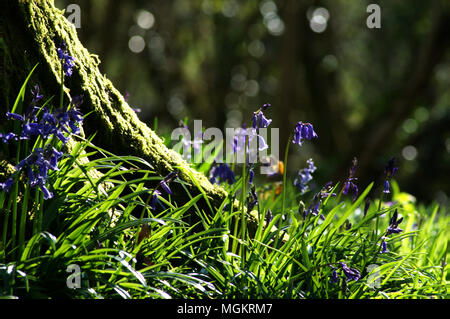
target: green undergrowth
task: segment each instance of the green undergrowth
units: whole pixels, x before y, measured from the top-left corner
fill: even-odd
[[[354,200],[342,194],[343,184],[334,184],[323,197],[316,213],[304,216],[299,201],[309,203],[314,195],[312,191],[301,195],[291,182],[285,182],[280,193],[278,184],[259,178],[254,190],[250,188],[248,172],[237,167],[243,173],[233,184],[222,183],[229,195],[218,207],[214,207],[194,178],[190,182],[199,188],[198,195],[191,194],[187,183],[176,178],[168,185],[185,193],[175,196],[161,192],[156,201],[154,195],[166,178],[157,174],[150,163],[135,156],[117,156],[92,144],[90,140],[78,135],[59,161],[58,170],[50,171],[47,180],[54,197],[44,200],[39,188],[32,188],[23,175],[15,179],[9,192],[0,190],[0,297],[5,298],[201,298],[208,299],[255,298],[447,298],[449,276],[447,263],[450,217],[445,209],[435,204],[427,206],[417,203],[411,195],[402,192],[393,180],[390,196],[378,196],[367,209],[366,197],[378,191],[379,185],[368,184]],[[248,217],[248,194],[253,191],[259,200],[250,213],[259,219],[256,229],[249,229],[242,221]],[[395,213],[402,217],[401,232],[385,235]],[[208,163],[194,167],[207,174],[211,168]],[[346,269],[358,272],[357,278],[349,279]],[[14,158],[9,148],[2,154],[9,154],[9,159]],[[22,103],[24,94],[22,90],[18,103]]]

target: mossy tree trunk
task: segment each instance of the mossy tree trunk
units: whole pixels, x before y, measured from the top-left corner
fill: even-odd
[[[24,0],[1,0],[0,14],[0,114],[4,114],[11,106],[26,76],[35,64],[39,63],[31,79],[31,83],[38,83],[45,97],[53,96],[59,97],[61,78],[61,65],[57,55],[57,48],[62,41],[66,42],[69,54],[76,59],[72,77],[64,79],[64,96],[66,102],[73,96],[82,94],[85,100],[80,110],[85,114],[92,112],[86,119],[83,127],[87,136],[96,133],[95,144],[119,155],[135,155],[143,158],[153,165],[156,171],[163,176],[174,170],[175,167],[181,167],[192,175],[201,186],[213,203],[220,203],[227,195],[223,188],[210,183],[204,175],[189,167],[179,154],[167,148],[159,137],[145,123],[141,122],[120,93],[98,68],[100,62],[98,57],[89,53],[79,41],[75,28],[64,16],[62,11],[55,8],[53,1],[49,0],[30,1]],[[180,178],[190,184],[192,193],[200,193],[186,173],[181,172]],[[0,124],[6,119],[0,115]]]

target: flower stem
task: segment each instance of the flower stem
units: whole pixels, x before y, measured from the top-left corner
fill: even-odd
[[[287,145],[285,149],[284,162],[283,182],[282,193],[282,208],[281,213],[283,214],[285,209],[286,193],[287,183],[286,185],[287,170],[288,152],[289,154],[290,141],[291,141],[293,136],[291,132],[291,134],[290,137],[289,137]]]

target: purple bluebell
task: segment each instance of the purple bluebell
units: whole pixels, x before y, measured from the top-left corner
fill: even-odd
[[[384,171],[385,177],[384,188],[383,192],[386,193],[390,193],[390,186],[389,179],[390,179],[395,175],[398,170],[398,167],[396,167],[395,160],[395,159],[393,156],[388,162],[386,166]]]
[[[357,185],[352,181],[356,180],[352,178],[353,179],[349,179],[345,182],[344,187],[343,194],[345,195],[351,192],[353,194],[352,199],[354,201],[356,200],[358,193],[358,189]]]
[[[398,170],[398,167],[395,166],[395,157],[392,157],[388,162],[385,168],[385,171],[384,171],[386,178],[390,178],[393,177]]]
[[[365,217],[370,207],[371,203],[370,199],[371,198],[367,197],[365,199],[364,213],[364,217]]]
[[[398,225],[403,221],[403,217],[399,219],[398,218],[398,214],[397,209],[396,209],[392,217],[391,217],[389,225],[386,232],[386,236],[387,236],[394,233],[399,233],[403,231],[402,229],[398,228]]]
[[[384,182],[384,188],[383,193],[387,193],[386,194],[390,193],[390,184],[388,180],[386,179]]]
[[[170,189],[169,184],[178,176],[179,172],[176,168],[175,170],[171,172],[160,181],[159,186],[160,187],[163,189],[166,194],[170,195],[172,194],[172,190]]]
[[[307,160],[308,167],[302,169],[298,172],[298,176],[294,179],[294,185],[298,187],[300,190],[301,194],[303,194],[307,191],[308,191],[309,187],[307,184],[313,179],[312,174],[316,169],[316,168],[312,159]]]
[[[269,126],[272,121],[273,120],[269,119],[266,118],[261,110],[260,110],[256,112],[255,112],[253,116],[252,127],[256,129],[259,128],[265,128]]]
[[[308,123],[298,122],[295,127],[294,132],[293,142],[294,144],[298,144],[300,147],[302,144],[302,139],[312,140],[314,138],[318,138],[318,136],[314,130],[312,124]]]
[[[163,180],[161,180],[159,184],[162,189],[163,189],[165,193],[169,195],[173,193],[172,192],[167,183]]]
[[[338,283],[339,281],[339,279],[336,268],[335,268],[331,265],[329,266],[333,269],[332,274],[330,279],[330,283]]]
[[[324,199],[330,197],[335,197],[336,195],[336,193],[332,193],[333,187],[333,182],[329,181],[331,182],[326,183],[325,185],[316,196],[321,199]]]
[[[13,177],[11,177],[7,179],[4,183],[0,183],[0,188],[6,192],[9,192],[10,189],[14,183],[14,181]]]
[[[349,175],[345,183],[344,184],[343,194],[345,195],[351,192],[353,195],[352,200],[355,201],[357,197],[358,193],[358,188],[356,184],[357,178],[354,177],[357,168],[358,162],[355,156],[353,160],[352,159],[352,164],[349,170]]]
[[[8,112],[6,112],[6,117],[9,119],[18,120],[23,122],[24,120],[25,122],[25,117],[22,115],[14,113]]]
[[[48,145],[43,148],[37,148],[27,157],[18,163],[15,168],[19,171],[26,169],[27,174],[29,183],[31,187],[39,186],[42,191],[44,195],[44,199],[48,199],[53,197],[53,193],[48,190],[46,186],[48,175],[49,170],[58,170],[58,161],[64,153],[60,152],[50,145]]]
[[[356,281],[360,279],[361,277],[360,273],[357,269],[353,268],[349,268],[345,263],[341,262],[338,263],[341,265],[341,266],[345,276],[346,276],[346,281]]]
[[[71,56],[68,54],[66,45],[65,41],[62,41],[60,46],[61,47],[57,48],[57,53],[58,57],[62,64],[63,70],[65,74],[65,76],[70,77],[72,76],[73,72],[73,68],[75,65],[74,63],[75,59]]]
[[[267,144],[262,136],[258,134],[257,129],[253,128],[239,128],[235,130],[235,134],[231,143],[232,145],[233,153],[237,154],[245,151],[247,155],[246,157],[247,162],[252,154],[253,156],[256,151],[253,147],[252,141],[257,137],[257,143],[258,145],[257,150],[262,151],[268,148]]]
[[[254,171],[255,170],[251,169],[249,171],[249,184],[253,184],[254,175]]]
[[[158,201],[158,197],[162,194],[161,193],[159,190],[155,189],[152,196],[152,200],[151,205],[152,211],[155,211],[157,202]]]
[[[352,222],[351,224],[347,219],[345,222],[345,230],[350,230],[352,226]]]
[[[264,111],[270,107],[271,107],[271,104],[267,103],[265,105],[264,103],[261,107],[261,111]]]
[[[14,133],[10,132],[5,134],[0,133],[0,138],[3,142],[7,144],[8,143],[12,140],[17,141],[18,139],[17,135]]]
[[[387,244],[384,237],[383,239],[382,237],[382,244],[381,242],[382,249],[381,253],[385,253],[389,252],[388,247],[387,249]]]
[[[218,184],[219,182],[223,181],[227,181],[230,185],[234,183],[235,181],[235,176],[233,172],[226,163],[221,163],[221,164],[213,166],[213,167],[210,172],[210,182]]]
[[[263,111],[264,111],[272,105],[268,104],[264,104],[259,110],[253,113],[252,127],[255,129],[260,128],[265,128],[269,126],[272,121],[271,119],[268,119],[264,116]]]
[[[43,95],[40,94],[40,88],[38,84],[35,84],[34,88],[31,91],[32,95],[32,99],[31,104],[33,105],[42,99]]]
[[[320,212],[320,204],[322,203],[318,195],[320,194],[316,194],[313,199],[308,209],[303,211],[303,217],[306,218],[309,214],[313,214],[312,215],[317,217]],[[325,217],[322,213],[320,216],[320,219],[325,220]]]
[[[43,195],[44,200],[45,200],[49,199],[53,197],[53,193],[50,191],[48,189],[42,181],[41,180],[38,184],[39,187],[43,193],[44,197]]]
[[[256,193],[255,187],[253,186],[250,190],[250,196],[248,200],[248,211],[251,211],[258,203],[258,197]]]

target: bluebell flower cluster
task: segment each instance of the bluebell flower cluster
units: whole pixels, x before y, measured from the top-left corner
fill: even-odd
[[[16,165],[14,174],[10,177],[4,183],[0,183],[0,188],[5,191],[9,191],[14,182],[15,175],[23,172],[27,177],[30,188],[39,187],[43,194],[44,199],[49,199],[53,197],[53,193],[46,186],[50,170],[58,171],[58,163],[63,154],[54,147],[52,140],[54,136],[64,144],[70,139],[70,134],[76,134],[80,131],[79,127],[83,120],[83,114],[76,109],[84,102],[81,96],[74,97],[71,102],[71,107],[64,109],[58,109],[51,113],[46,107],[38,107],[37,104],[43,97],[40,93],[39,85],[36,85],[32,90],[32,99],[24,115],[10,112],[6,112],[7,119],[21,121],[21,132],[18,134],[11,132],[0,135],[1,140],[5,143],[12,141],[25,140],[30,140],[36,137],[41,137],[43,146],[34,148],[30,154]]]
[[[354,183],[358,180],[353,176],[355,175],[358,163],[356,157],[352,160],[352,164],[349,170],[349,176],[344,184],[343,194],[345,195],[352,192],[353,196],[352,198],[354,202],[355,201],[357,197],[358,193],[358,188],[356,184]]]
[[[31,91],[32,97],[30,104],[24,114],[8,112],[6,114],[7,119],[15,120],[21,122],[21,132],[18,134],[11,132],[5,134],[1,133],[0,138],[3,143],[8,143],[12,141],[25,140],[29,140],[35,137],[41,137],[43,146],[35,148],[28,156],[17,164],[15,168],[16,172],[3,183],[0,183],[0,188],[5,191],[9,191],[14,182],[14,176],[24,170],[28,178],[28,182],[31,187],[39,187],[43,193],[45,199],[53,198],[53,193],[46,186],[49,170],[58,170],[58,161],[64,154],[56,149],[52,146],[52,139],[54,136],[64,144],[68,141],[70,134],[78,134],[80,130],[79,126],[83,120],[83,115],[77,109],[83,101],[81,96],[74,97],[69,108],[65,109],[59,109],[51,112],[45,107],[38,107],[38,102],[44,97],[40,92],[39,85],[36,84]],[[67,48],[64,40],[57,50],[58,57],[61,62],[65,76],[71,76],[73,71],[74,63],[74,58],[67,53]]]
[[[28,140],[35,136],[41,136],[44,141],[49,139],[53,135],[55,136],[65,144],[69,138],[64,134],[78,134],[80,130],[79,127],[83,121],[83,116],[81,112],[77,110],[77,106],[82,103],[82,97],[74,97],[72,101],[72,108],[68,109],[61,109],[55,110],[52,114],[46,107],[42,107],[42,115],[40,120],[38,119],[37,112],[41,109],[36,106],[32,106],[31,110],[24,115],[7,112],[6,115],[7,119],[17,120],[22,122],[22,130],[19,136],[12,132],[1,136],[2,140],[6,143],[12,140]]]
[[[260,128],[265,128],[269,126],[272,121],[271,119],[267,119],[264,114],[263,111],[264,111],[272,105],[268,104],[264,104],[260,109],[253,113],[252,127],[255,129]]]
[[[302,144],[302,139],[311,140],[314,138],[318,138],[318,136],[314,130],[312,124],[308,123],[298,122],[295,127],[294,132],[293,142],[294,144],[298,144],[300,147]]]
[[[361,274],[360,273],[357,269],[353,268],[349,268],[344,262],[338,262],[338,263],[341,267],[345,277],[346,282],[347,281],[356,281],[360,279],[361,278]],[[333,269],[332,274],[330,279],[330,283],[338,283],[340,279],[338,275],[337,270],[333,265],[328,265]]]
[[[360,273],[357,269],[353,268],[349,268],[345,263],[341,262],[338,263],[341,265],[341,266],[347,281],[356,281],[360,279],[361,277]]]
[[[398,228],[399,224],[403,221],[403,217],[399,219],[398,218],[398,214],[397,209],[396,209],[392,217],[391,217],[389,225],[386,232],[386,236],[391,235],[389,234],[399,233],[403,231],[402,229]]]
[[[302,169],[298,172],[298,176],[296,177],[294,181],[294,185],[298,187],[300,190],[301,194],[303,194],[307,191],[308,191],[309,187],[307,184],[313,179],[312,174],[317,168],[316,168],[312,159],[309,159],[307,162],[308,166],[307,167]]]
[[[317,217],[320,212],[320,206],[322,202],[320,198],[320,192],[313,197],[313,199],[307,209],[305,209],[301,204],[299,207],[299,213],[302,214],[304,219],[311,214],[312,215]],[[323,220],[325,220],[325,217],[322,213],[319,217]]]
[[[70,77],[72,76],[73,72],[73,68],[75,65],[74,63],[75,59],[71,56],[69,55],[67,51],[67,47],[65,41],[63,40],[59,48],[57,48],[57,53],[58,57],[62,64],[62,66],[65,76]]]
[[[398,169],[399,168],[395,166],[395,159],[393,156],[388,162],[385,168],[384,175],[385,173],[384,191],[382,192],[386,193],[390,193],[390,188],[389,179],[390,179],[394,176]]]
[[[210,182],[213,183],[217,184],[221,182],[222,181],[226,181],[228,184],[232,185],[235,181],[235,177],[234,173],[227,164],[223,163],[218,164],[220,165],[214,165],[210,172]]]
[[[390,222],[388,226],[386,231],[385,236],[382,237],[381,248],[382,248],[381,253],[385,253],[389,252],[386,241],[387,236],[391,235],[392,234],[396,234],[401,232],[404,230],[399,228],[399,224],[403,221],[403,217],[399,219],[398,217],[398,213],[397,208],[390,220]]]
[[[44,148],[37,148],[27,157],[21,161],[15,167],[16,171],[26,170],[29,183],[31,187],[39,186],[44,195],[44,199],[48,199],[53,197],[53,193],[49,191],[45,185],[46,185],[49,170],[58,170],[57,164],[63,153],[57,150],[49,144]]]

